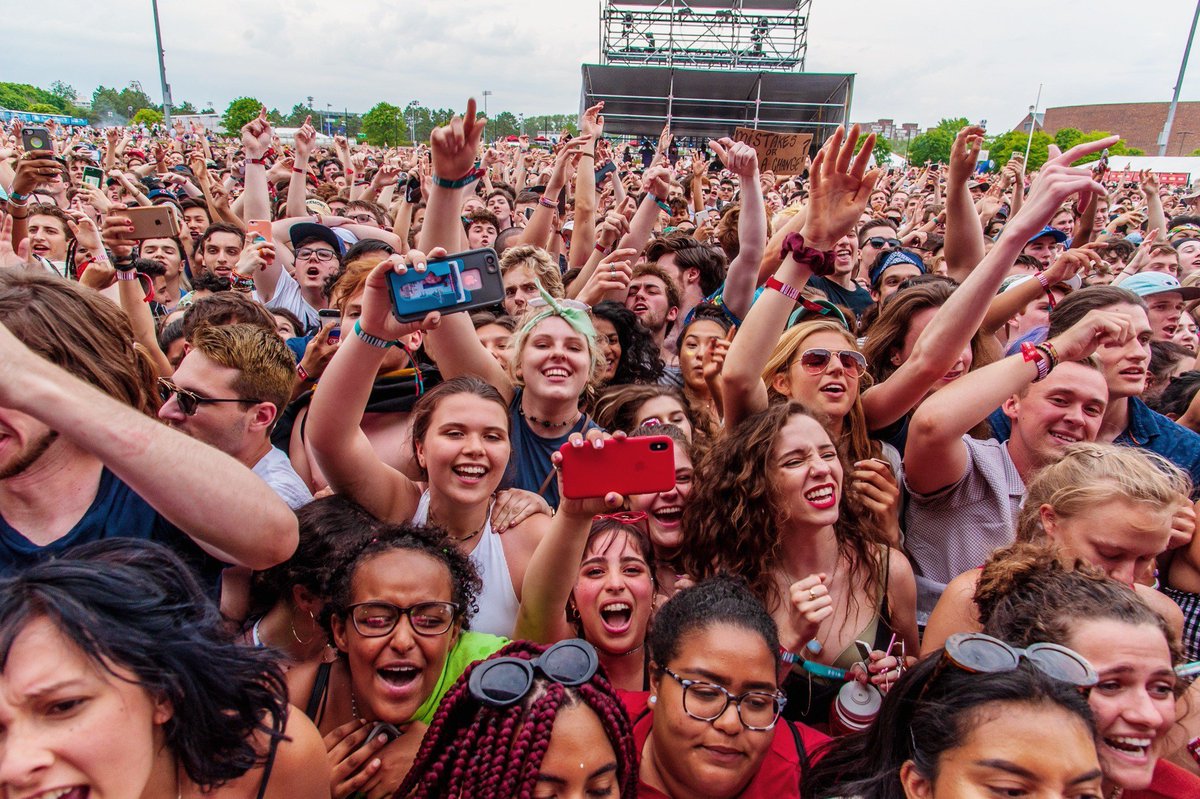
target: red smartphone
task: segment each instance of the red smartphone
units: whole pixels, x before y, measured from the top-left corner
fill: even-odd
[[[602,497],[613,491],[623,495],[655,493],[669,490],[675,486],[675,466],[672,440],[668,436],[656,435],[606,440],[602,449],[597,449],[590,444],[577,448],[566,442],[561,448],[562,496],[572,499]]]
[[[251,244],[257,236],[268,243],[272,243],[272,235],[271,222],[264,220],[251,220],[247,222],[247,231]]]

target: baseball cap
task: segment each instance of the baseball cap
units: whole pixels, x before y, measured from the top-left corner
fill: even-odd
[[[298,249],[301,242],[307,239],[315,238],[328,244],[339,256],[344,255],[346,248],[342,238],[337,235],[334,230],[326,226],[308,222],[293,224],[289,231],[289,237],[294,249]]]
[[[1183,287],[1176,278],[1168,274],[1160,272],[1143,272],[1126,279],[1120,283],[1119,287],[1130,291],[1143,298],[1164,293],[1179,293],[1184,300],[1191,300],[1200,299],[1200,287]]]
[[[887,252],[876,263],[871,269],[869,274],[871,286],[877,286],[882,275],[887,269],[898,265],[907,264],[917,267],[923,275],[928,272],[927,268],[919,255],[908,250],[901,249]]]
[[[1065,243],[1069,237],[1062,231],[1048,225],[1040,231],[1028,239],[1027,244],[1045,236],[1052,236],[1057,243]]]

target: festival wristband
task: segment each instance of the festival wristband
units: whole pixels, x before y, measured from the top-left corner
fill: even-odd
[[[361,327],[359,320],[356,320],[352,331],[365,343],[375,348],[385,350],[391,348],[395,343],[365,332]]]
[[[462,188],[478,180],[485,175],[485,170],[476,168],[469,171],[466,175],[459,179],[455,180],[450,180],[442,178],[434,174],[430,178],[433,184],[441,188],[452,190]]]

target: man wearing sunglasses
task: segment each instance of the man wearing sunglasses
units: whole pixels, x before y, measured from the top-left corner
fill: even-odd
[[[309,489],[295,471],[285,453],[271,445],[270,434],[279,413],[291,395],[295,374],[294,357],[276,333],[253,324],[204,325],[195,330],[190,340],[191,348],[171,378],[159,378],[158,391],[163,403],[157,415],[168,425],[229,455],[259,475],[293,510],[313,500]]]
[[[0,467],[0,573],[12,573],[81,543],[116,537],[152,539],[168,545],[198,567],[207,583],[215,588],[222,563],[263,570],[289,557],[297,546],[297,522],[291,511],[260,478],[228,455],[170,429],[151,416],[154,406],[132,346],[132,333],[123,314],[99,295],[53,276],[3,269],[0,273]]]
[[[897,226],[888,220],[878,219],[866,223],[860,230],[858,236],[858,251],[859,261],[857,274],[865,274],[873,267],[881,251],[899,249],[901,245],[897,235]]]

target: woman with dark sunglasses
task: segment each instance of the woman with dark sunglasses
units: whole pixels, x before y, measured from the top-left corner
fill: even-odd
[[[848,679],[868,680],[883,689],[894,680],[901,655],[917,651],[915,578],[904,553],[889,545],[887,536],[859,497],[844,490],[849,467],[843,464],[835,444],[816,417],[797,403],[778,403],[729,430],[701,462],[683,519],[686,541],[682,558],[683,571],[699,579],[725,571],[742,576],[773,616],[793,668],[783,686],[788,695],[787,717],[823,725],[833,700]]]
[[[330,583],[332,594],[320,617],[339,653],[334,663],[300,664],[286,674],[293,703],[304,709],[323,735],[332,772],[331,790],[335,799],[343,799],[361,791],[373,796],[393,792],[404,778],[425,726],[431,721],[443,696],[469,663],[486,657],[502,647],[507,640],[468,629],[476,610],[481,582],[470,560],[437,528],[402,525],[378,529],[357,546],[342,554]]]
[[[680,591],[659,610],[648,641],[651,660],[650,692],[625,695],[626,704],[634,721],[634,736],[640,754],[639,795],[642,799],[688,799],[701,796],[711,799],[796,798],[799,779],[809,767],[810,754],[826,737],[812,729],[779,717],[786,701],[778,682],[779,639],[773,619],[740,579],[723,575]]]
[[[876,721],[866,730],[838,740],[816,754],[823,755],[803,781],[801,795],[806,799],[853,797],[857,799],[981,799],[998,796],[1019,796],[1043,799],[1101,799],[1101,775],[1094,741],[1095,727],[1083,688],[1095,679],[1080,656],[1063,655],[1042,659],[1035,650],[1029,657],[997,640],[979,636],[951,654],[931,656],[906,672],[885,698]]]
[[[404,799],[434,799],[469,796],[478,799],[511,799],[515,797],[603,797],[633,799],[637,796],[637,756],[626,711],[599,667],[595,652],[585,641],[568,640],[547,648],[515,641],[491,658],[468,667],[444,699],[423,740],[410,773],[395,795]]]

